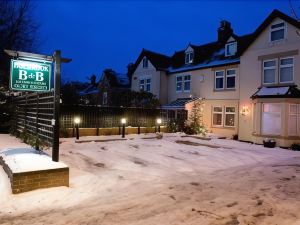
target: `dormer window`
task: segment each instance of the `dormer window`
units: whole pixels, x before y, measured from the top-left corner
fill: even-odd
[[[227,43],[225,46],[225,56],[232,56],[236,54],[237,50],[237,42],[230,42],[232,43]]]
[[[148,68],[148,60],[145,56],[143,59],[143,68]]]
[[[194,57],[194,53],[192,52],[186,52],[185,55],[185,64],[189,64],[193,62]]]
[[[270,32],[270,40],[271,42],[276,41],[283,40],[285,37],[285,24],[284,22],[281,22],[271,25]]]

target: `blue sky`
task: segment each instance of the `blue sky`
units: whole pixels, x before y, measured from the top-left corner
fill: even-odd
[[[189,43],[200,44],[215,41],[220,20],[225,19],[230,21],[236,34],[246,34],[254,31],[273,9],[278,9],[291,16],[288,0],[268,0],[228,1],[222,0],[214,1],[104,1],[88,0],[84,1],[74,0],[61,1],[57,0],[51,1],[34,1],[36,8],[36,17],[40,23],[39,38],[39,53],[51,54],[55,49],[61,49],[63,56],[74,59],[71,63],[63,65],[62,71],[64,80],[76,80],[87,81],[86,77],[95,74],[98,80],[104,68],[112,68],[119,72],[126,72],[127,63],[134,62],[143,48],[171,55],[177,50],[184,49]],[[300,6],[300,2],[296,0],[295,5]]]

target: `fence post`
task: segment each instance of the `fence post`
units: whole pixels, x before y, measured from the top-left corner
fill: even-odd
[[[58,162],[59,160],[59,119],[60,109],[59,111],[60,103],[60,96],[61,68],[61,51],[57,49],[54,53],[55,72],[54,73],[54,119],[55,123],[53,129],[53,137],[52,156],[52,160]]]

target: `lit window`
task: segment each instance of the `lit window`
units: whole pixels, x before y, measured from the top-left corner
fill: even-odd
[[[221,126],[223,125],[222,121],[223,123],[223,108],[221,107],[213,107],[213,123],[212,121],[213,126]]]
[[[293,58],[284,58],[280,59],[280,75],[279,77],[280,83],[289,83],[293,82]]]
[[[270,32],[270,40],[271,42],[281,40],[285,38],[285,23],[283,22],[282,22],[275,24],[271,25]]]
[[[235,107],[225,107],[225,127],[234,127],[235,125]]]
[[[192,63],[194,58],[194,53],[192,52],[186,52],[185,55],[185,63],[188,64]]]
[[[143,68],[148,68],[148,60],[145,56],[143,59]]]
[[[179,92],[183,92],[181,91],[188,92],[190,91],[190,87],[191,77],[190,75],[180,75],[182,76],[177,76],[176,79],[176,91]]]
[[[235,84],[236,70],[232,69],[228,70],[226,72],[226,87],[227,89],[231,89],[235,88]]]
[[[215,89],[224,89],[224,71],[216,71],[215,74]]]
[[[265,103],[264,105],[263,103],[262,122],[262,134],[271,135],[280,135],[281,133],[281,104],[275,103]]]
[[[232,56],[236,54],[237,50],[237,43],[235,42],[231,43],[229,43],[225,45],[225,56]]]
[[[141,78],[139,81],[140,90],[143,91],[145,91],[150,92],[151,90],[151,78]]]
[[[288,134],[291,136],[297,136],[299,132],[299,126],[298,128],[299,120],[299,104],[290,104],[289,107],[289,123]]]
[[[276,60],[268,60],[263,62],[263,83],[266,84],[274,84],[276,81]]]

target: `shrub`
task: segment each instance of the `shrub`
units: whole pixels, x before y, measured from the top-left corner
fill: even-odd
[[[295,143],[291,145],[291,149],[294,151],[300,151],[300,144],[299,143]]]
[[[34,135],[29,133],[25,128],[20,134],[20,139],[25,143],[29,145],[33,148],[34,148],[39,151],[41,151],[46,147],[48,147],[48,144],[41,139],[37,134]]]
[[[191,135],[198,134],[204,136],[206,135],[207,131],[206,127],[197,123],[189,123],[188,120],[185,124],[184,129],[184,133],[189,134],[187,135]]]

